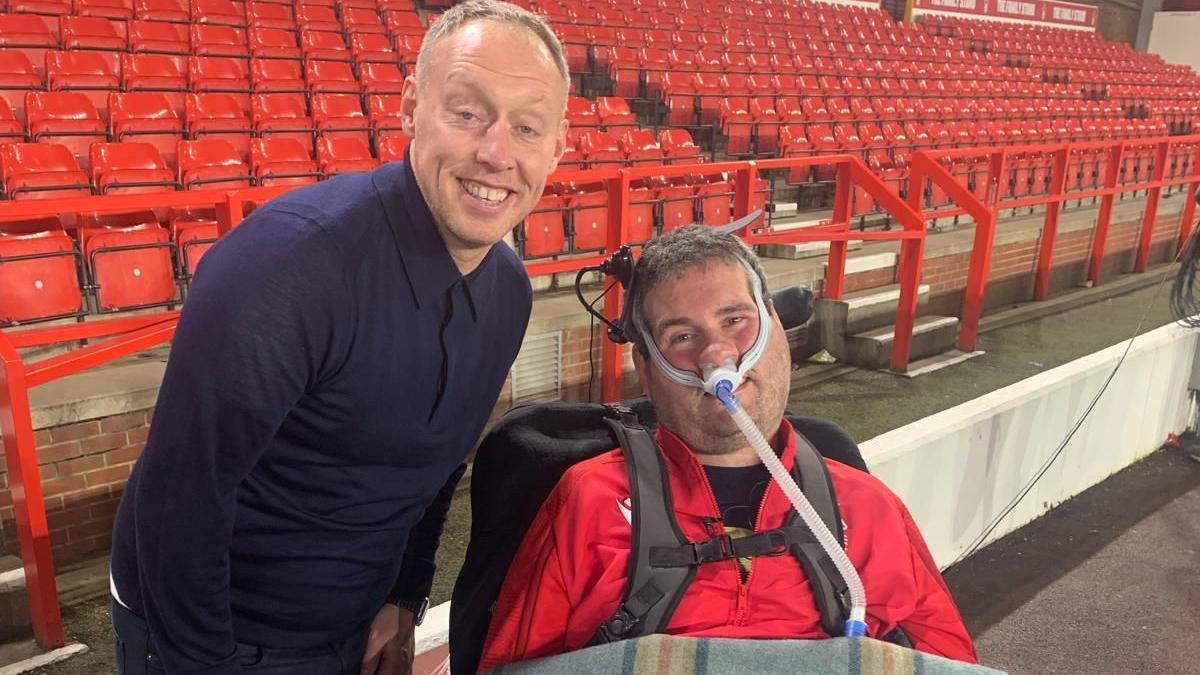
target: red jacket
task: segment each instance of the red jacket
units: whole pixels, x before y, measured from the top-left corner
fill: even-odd
[[[586,647],[598,626],[613,614],[625,589],[630,542],[627,475],[619,448],[571,467],[546,500],[516,554],[499,595],[480,664],[480,671],[505,663],[558,654]],[[900,625],[916,649],[968,662],[977,662],[971,639],[918,530],[901,501],[875,477],[827,459],[845,530],[848,554],[866,586],[868,635],[879,638]],[[826,637],[804,572],[793,555],[754,557],[748,579],[743,582],[735,559],[702,564],[669,623],[667,633],[700,637],[813,639]],[[725,532],[706,529],[704,519],[719,517],[718,507],[701,465],[681,438],[660,428],[656,436],[666,458],[676,518],[684,535],[695,543]],[[767,489],[757,522],[759,531],[780,527],[792,506],[773,480]],[[789,428],[781,458],[790,472],[795,444]]]

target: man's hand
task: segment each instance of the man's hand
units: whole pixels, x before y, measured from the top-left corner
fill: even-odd
[[[377,614],[371,625],[362,664],[361,675],[410,675],[415,654],[415,615],[392,604],[385,604]]]

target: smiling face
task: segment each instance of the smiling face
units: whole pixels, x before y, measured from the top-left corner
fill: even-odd
[[[567,86],[544,45],[529,30],[484,19],[469,22],[443,38],[429,52],[429,64],[418,80],[410,76],[404,84],[402,111],[403,131],[411,137],[410,158],[417,183],[450,252],[464,275],[475,267],[490,247],[526,217],[538,201],[548,175],[555,169],[565,147],[566,123],[564,118]]]
[[[731,358],[736,364],[757,338],[759,327],[758,311],[747,282],[746,269],[739,263],[718,260],[688,268],[680,276],[663,280],[647,291],[643,303],[644,322],[652,340],[667,360],[675,367],[699,375],[704,364],[720,365]],[[748,444],[718,400],[697,388],[676,384],[664,376],[653,363],[635,349],[634,360],[661,424],[683,438],[705,463],[705,456],[723,455],[746,449]],[[769,344],[758,364],[745,374],[744,381],[734,394],[766,437],[771,438],[781,423],[790,384],[791,360],[784,331],[773,311],[769,314],[772,323]]]

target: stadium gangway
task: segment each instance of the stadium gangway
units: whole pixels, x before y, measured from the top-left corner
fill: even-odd
[[[899,240],[901,247],[901,289],[891,367],[902,372],[907,366],[926,228],[923,218],[893,192],[854,155],[835,155],[768,160],[556,172],[550,182],[605,183],[609,196],[606,244],[602,253],[526,263],[530,276],[576,271],[599,263],[629,240],[631,182],[648,177],[708,176],[731,177],[734,188],[733,218],[749,215],[754,199],[753,189],[759,172],[825,165],[838,167],[833,219],[817,227],[783,231],[764,229],[742,232],[748,244],[831,243],[825,290],[826,297],[840,298],[843,290],[847,247],[851,240]],[[88,320],[76,323],[0,331],[0,423],[35,639],[45,647],[62,646],[64,637],[29,401],[29,389],[164,344],[172,338],[180,314],[170,310],[152,314]],[[244,219],[248,206],[261,204],[291,188],[259,187],[228,191],[188,191],[0,202],[0,222],[67,214],[125,213],[172,207],[209,207],[214,209],[221,236]],[[885,232],[851,232],[851,206],[855,184],[863,188],[901,225],[901,229]],[[606,340],[602,353],[602,390],[605,400],[620,399],[621,347]],[[17,350],[86,341],[86,346],[27,364]],[[605,297],[605,314],[615,320],[620,314],[621,295],[617,287]]]
[[[927,180],[942,190],[954,205],[922,210],[925,221],[968,214],[974,221],[975,233],[963,300],[958,346],[961,351],[974,351],[991,267],[998,216],[1002,211],[1042,205],[1046,206],[1036,262],[1032,301],[1047,299],[1058,227],[1064,202],[1100,198],[1100,203],[1087,267],[1088,281],[1094,286],[1101,284],[1101,272],[1115,198],[1125,192],[1147,191],[1147,199],[1139,231],[1133,271],[1141,274],[1147,267],[1163,187],[1187,186],[1173,253],[1178,256],[1192,231],[1197,187],[1200,183],[1200,135],[1156,138],[917,151],[911,161],[907,200],[912,208],[921,210]],[[1006,198],[1010,170],[1009,157],[1037,155],[1053,160],[1046,194]],[[1067,190],[1067,180],[1073,157],[1084,158],[1090,155],[1104,158],[1103,187]],[[987,185],[985,201],[957,181],[946,168],[947,163],[984,158],[982,176]],[[1131,149],[1144,150],[1151,148],[1154,153],[1153,168],[1149,180],[1120,182],[1123,165]],[[1181,161],[1190,158],[1186,175],[1164,178],[1172,156]]]

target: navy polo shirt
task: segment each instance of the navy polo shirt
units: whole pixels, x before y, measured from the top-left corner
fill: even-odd
[[[420,598],[428,594],[434,570],[434,555],[449,502],[469,451],[481,433],[520,346],[531,310],[531,287],[518,256],[503,243],[495,245],[475,271],[462,277],[442,241],[407,163],[397,162],[365,174],[349,174],[286,194],[261,207],[204,255],[176,332],[145,450],[131,474],[115,523],[112,562],[114,588],[123,604],[147,620],[153,645],[169,672],[236,672],[234,641],[279,648],[305,648],[344,638],[370,620],[388,597]]]

